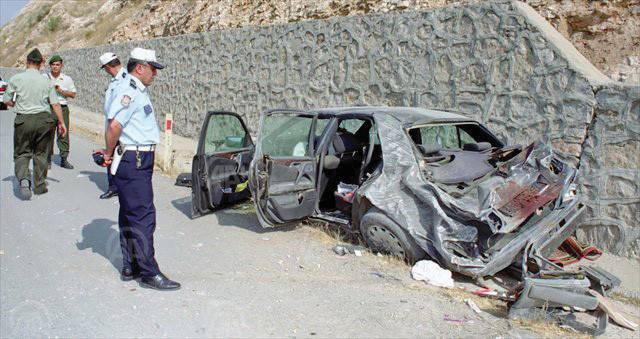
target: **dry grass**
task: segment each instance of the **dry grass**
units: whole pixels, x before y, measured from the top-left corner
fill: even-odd
[[[453,301],[464,303],[465,299],[472,299],[480,309],[499,318],[507,318],[507,307],[506,302],[494,299],[478,296],[467,291],[457,288],[451,289],[441,288],[437,290],[446,298]]]
[[[334,245],[338,243],[348,243],[356,245],[363,245],[359,242],[354,242],[351,236],[340,228],[341,227],[326,222],[314,220],[306,220],[302,222],[301,221],[300,226],[308,226],[309,232],[314,235],[315,235],[318,240],[324,244],[330,244]]]
[[[566,329],[559,326],[555,323],[551,321],[539,320],[531,320],[519,319],[515,320],[515,324],[524,329],[534,332],[543,338],[557,338],[561,337],[580,338],[594,338],[590,335],[582,332],[577,332]]]
[[[108,38],[115,30],[119,24],[140,11],[141,7],[145,5],[145,2],[140,1],[140,2],[135,1],[128,5],[114,17],[108,16],[103,17],[92,26],[88,27],[88,30],[81,34],[88,34],[89,38],[87,42],[87,46],[93,46],[107,43]]]
[[[610,299],[622,302],[623,303],[631,305],[637,308],[640,308],[640,298],[632,297],[626,295],[618,292],[614,292],[609,295]]]
[[[254,214],[256,213],[254,203],[250,200],[247,201],[243,203],[231,205],[228,209],[237,212],[244,214]]]

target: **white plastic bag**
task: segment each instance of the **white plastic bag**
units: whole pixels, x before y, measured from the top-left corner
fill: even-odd
[[[411,270],[412,276],[415,280],[421,280],[431,285],[448,288],[454,288],[454,282],[452,278],[452,273],[448,270],[441,267],[436,263],[432,261],[427,260],[423,260],[418,262],[413,266]]]

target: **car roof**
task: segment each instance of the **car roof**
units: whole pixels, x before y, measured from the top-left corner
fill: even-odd
[[[447,111],[415,107],[397,107],[375,106],[357,106],[353,107],[333,107],[314,109],[310,109],[307,111],[321,115],[360,115],[387,114],[394,117],[406,125],[427,124],[437,122],[475,122],[475,120],[460,114]]]

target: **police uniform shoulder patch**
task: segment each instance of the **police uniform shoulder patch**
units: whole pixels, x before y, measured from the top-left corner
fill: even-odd
[[[137,87],[136,83],[132,78],[130,81],[130,86],[135,89],[137,89]]]
[[[151,105],[145,105],[143,109],[144,109],[145,114],[150,114],[152,112],[152,108]]]
[[[121,105],[126,108],[127,106],[128,108],[131,102],[131,97],[127,95],[123,95],[122,99],[121,100]]]

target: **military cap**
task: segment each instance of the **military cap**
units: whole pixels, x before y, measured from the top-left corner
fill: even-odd
[[[53,64],[52,63],[60,61],[61,62],[63,61],[60,55],[56,54],[54,54],[54,56],[53,54],[49,60],[49,64]]]

